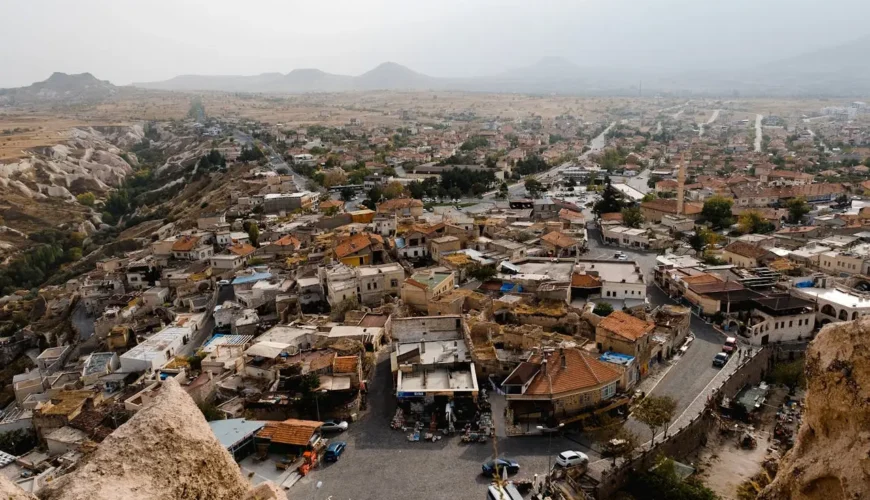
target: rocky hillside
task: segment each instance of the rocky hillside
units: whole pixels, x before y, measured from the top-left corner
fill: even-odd
[[[73,104],[98,102],[115,95],[119,92],[119,88],[107,81],[99,80],[90,73],[86,73],[70,75],[65,73],[55,72],[47,80],[25,87],[6,89],[0,89],[0,105],[15,105],[49,103],[56,103]]]
[[[270,484],[255,488],[243,477],[237,464],[215,437],[197,406],[174,379],[167,379],[160,388],[153,404],[138,413],[104,440],[96,452],[74,471],[50,483],[38,493],[41,500],[83,500],[148,499],[183,500],[192,499],[233,500],[268,500],[284,496]]]
[[[870,347],[866,341],[870,327],[870,318],[866,317],[855,322],[837,323],[826,326],[811,345],[807,355],[807,371],[808,387],[805,415],[793,449],[783,458],[773,483],[764,490],[760,498],[767,500],[838,500],[870,498]]]

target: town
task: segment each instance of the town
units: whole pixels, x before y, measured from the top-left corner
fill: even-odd
[[[436,107],[372,92],[364,111],[316,97],[287,99],[297,116],[268,121],[225,111],[239,102],[220,93],[135,95],[119,100],[183,110],[180,116],[142,119],[131,125],[75,124],[61,144],[32,144],[49,124],[2,130],[2,242],[5,264],[0,273],[0,405],[0,473],[27,493],[55,499],[126,464],[135,475],[153,466],[145,457],[161,449],[163,491],[181,487],[174,471],[200,447],[210,472],[183,487],[209,492],[222,470],[241,476],[252,487],[268,485],[283,498],[611,498],[623,493],[646,499],[654,483],[685,489],[687,498],[755,498],[776,474],[776,464],[795,443],[807,398],[804,364],[808,347],[822,328],[870,315],[870,106],[862,102],[780,101],[657,98],[596,99],[533,98],[497,105],[520,110],[508,116],[462,105],[468,97],[439,94]],[[0,117],[0,124],[27,121],[14,112]]]

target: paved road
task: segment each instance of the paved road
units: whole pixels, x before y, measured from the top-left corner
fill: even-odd
[[[606,135],[617,122],[612,122],[601,133],[590,141],[589,150],[578,157],[585,158],[590,154],[601,150],[606,144]],[[535,178],[543,182],[552,179],[558,178],[561,170],[570,166],[572,162],[567,162],[535,175]],[[525,193],[525,187],[523,181],[509,186],[509,198],[518,196]],[[499,191],[495,190],[483,194],[481,199],[493,199]]]
[[[693,315],[690,321],[690,330],[694,335],[695,339],[685,354],[671,366],[669,370],[650,393],[654,395],[673,397],[677,402],[676,416],[680,415],[708,385],[720,370],[712,366],[712,358],[720,351],[724,338],[712,326]],[[589,252],[582,258],[612,258],[614,253],[618,250],[626,254],[629,260],[636,261],[644,272],[648,285],[647,297],[652,307],[665,304],[677,303],[671,299],[654,284],[652,277],[652,270],[655,265],[657,253],[637,251],[602,245],[600,241],[600,231],[596,229],[588,229],[589,243]],[[640,436],[643,443],[650,438],[649,428],[630,417],[625,427]]]
[[[334,438],[348,442],[347,450],[338,462],[321,467],[302,479],[288,491],[288,498],[301,498],[371,500],[413,499],[417,500],[472,499],[484,498],[490,481],[480,475],[480,465],[493,456],[493,441],[486,444],[461,444],[458,437],[445,438],[437,442],[407,442],[406,433],[391,429],[389,425],[396,408],[388,357],[381,356],[374,383],[370,384],[369,411],[346,432]],[[535,473],[543,474],[547,467],[548,447],[550,456],[568,449],[588,450],[574,442],[556,435],[550,444],[545,437],[519,437],[498,439],[499,454],[516,459],[522,466],[517,478],[531,478]],[[318,492],[317,482],[323,482]],[[592,453],[593,460],[600,458]]]
[[[211,337],[215,329],[215,323],[212,310],[205,311],[208,315],[206,320],[195,336],[185,345],[180,348],[178,352],[178,356],[189,356],[194,354],[197,350],[207,339]],[[221,304],[226,301],[235,299],[232,285],[219,288],[216,304]]]
[[[645,169],[636,176],[634,177],[627,178],[625,183],[631,187],[639,191],[644,194],[645,194],[653,190],[648,186],[651,169]]]
[[[713,123],[718,118],[720,111],[719,109],[716,109],[706,123],[700,125],[699,128],[699,137],[702,137],[704,133],[705,127],[705,126]]]
[[[756,118],[755,127],[756,133],[755,137],[754,148],[755,152],[761,152],[761,146],[763,133],[762,132],[762,125],[763,115],[757,113]]]
[[[74,309],[70,317],[71,322],[78,333],[80,340],[85,341],[89,339],[94,334],[94,318],[88,315],[86,309],[80,300]]]

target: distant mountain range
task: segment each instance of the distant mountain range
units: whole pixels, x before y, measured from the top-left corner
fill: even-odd
[[[100,80],[89,73],[75,74],[71,75],[63,73],[55,72],[47,80],[24,87],[8,89],[0,89],[0,104],[23,104],[49,102],[61,102],[70,104],[74,103],[97,102],[116,94],[120,88],[115,86],[108,81]]]
[[[870,35],[847,43],[741,70],[685,71],[644,70],[632,68],[602,68],[582,67],[563,58],[547,57],[530,66],[515,68],[495,75],[472,78],[445,78],[429,76],[392,62],[386,62],[359,76],[333,74],[316,69],[296,69],[287,73],[268,73],[252,76],[225,76],[184,75],[160,82],[133,83],[133,87],[173,91],[206,91],[296,93],[384,90],[442,90],[612,96],[636,96],[643,88],[643,95],[655,94],[729,96],[825,96],[864,97],[870,95],[870,65],[864,64],[864,54],[870,53]],[[24,104],[32,102],[81,102],[101,100],[132,88],[115,86],[88,73],[73,75],[54,73],[48,80],[17,89],[0,89],[0,104]]]
[[[211,90],[216,91],[299,93],[375,90],[447,90],[493,92],[546,93],[589,95],[638,95],[642,87],[644,94],[661,93],[727,96],[738,95],[781,96],[865,96],[870,94],[870,65],[863,64],[862,56],[870,51],[870,36],[852,42],[755,67],[734,71],[694,71],[672,72],[626,68],[585,68],[563,58],[547,57],[530,66],[517,68],[495,75],[473,78],[440,78],[419,73],[399,64],[387,62],[359,76],[330,74],[316,69],[298,69],[286,74],[270,73],[253,76],[215,76],[187,75],[160,82],[134,83],[136,87],[181,91]]]

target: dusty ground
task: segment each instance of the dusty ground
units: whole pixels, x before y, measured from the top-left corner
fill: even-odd
[[[770,440],[775,422],[776,410],[784,401],[788,391],[781,387],[775,387],[770,391],[766,404],[763,408],[760,418],[761,425],[753,432],[757,440],[756,449],[744,449],[737,444],[741,433],[721,434],[717,431],[712,432],[709,437],[707,446],[701,449],[698,454],[691,461],[699,465],[701,472],[699,477],[724,500],[737,499],[737,489],[739,485],[761,471],[764,460],[771,455]],[[778,458],[778,452],[774,452]]]

